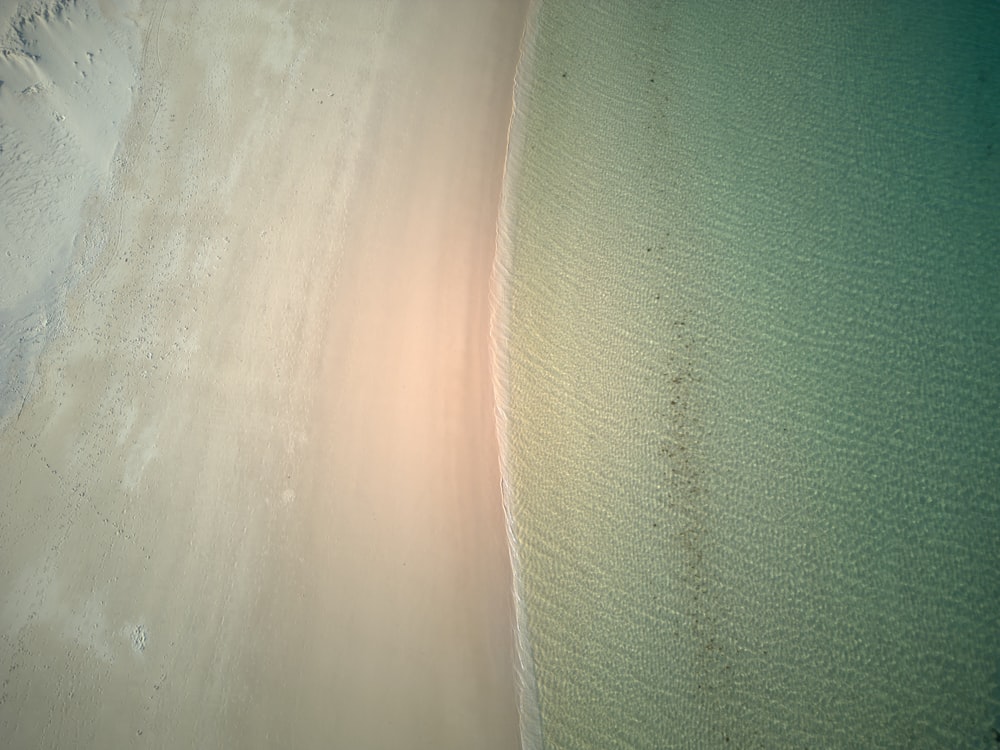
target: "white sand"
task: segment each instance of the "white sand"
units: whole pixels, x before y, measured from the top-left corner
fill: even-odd
[[[83,203],[107,175],[127,117],[137,79],[133,62],[138,42],[134,27],[121,23],[121,13],[109,6],[110,19],[88,4],[6,2],[0,8],[0,270],[0,429],[22,407],[49,325],[58,324],[72,253],[73,239],[80,225]]]
[[[134,84],[128,55],[141,66],[131,112],[116,152],[97,149],[86,178],[101,189],[75,208],[53,208],[60,191],[42,190],[41,209],[76,219],[63,282],[50,297],[23,295],[5,278],[2,291],[24,310],[66,296],[58,326],[47,326],[36,375],[0,433],[0,733],[8,747],[181,747],[510,748],[518,745],[511,649],[510,576],[499,496],[488,357],[488,284],[514,65],[525,8],[512,0],[367,2],[335,1],[119,3],[83,0],[77,5],[36,1],[55,10],[38,20],[48,39],[34,63],[42,67],[99,46],[104,28],[120,29],[109,89],[119,93]],[[57,262],[65,227],[23,243],[25,278]],[[18,180],[27,180],[58,147],[41,144],[26,150]],[[0,121],[22,114],[14,83],[0,87]],[[67,86],[50,73],[52,101]]]

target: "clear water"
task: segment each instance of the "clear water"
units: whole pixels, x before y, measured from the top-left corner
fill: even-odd
[[[993,2],[829,3],[633,2],[617,4],[544,0],[536,6],[520,65],[501,223],[499,345],[504,472],[520,577],[527,700],[538,704],[525,744],[555,748],[780,747],[990,747],[1000,718],[1000,276],[1000,4]]]

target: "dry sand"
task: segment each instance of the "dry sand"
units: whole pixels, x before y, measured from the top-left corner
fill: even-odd
[[[78,218],[65,283],[39,297],[5,290],[25,311],[46,304],[59,324],[46,326],[40,358],[0,433],[0,727],[4,747],[191,747],[512,748],[518,745],[513,674],[509,566],[500,501],[488,355],[488,286],[515,61],[526,7],[511,0],[362,2],[321,0],[44,3],[34,25],[54,40],[32,60],[56,101],[74,59],[107,61],[107,103],[130,90],[133,104],[116,151],[95,156],[97,193],[58,214]],[[58,261],[58,228],[24,255]],[[24,98],[0,87],[0,120],[11,120]],[[23,168],[50,156],[45,145],[26,147]],[[109,26],[121,29],[116,48],[99,37]],[[80,125],[74,138],[102,142]]]

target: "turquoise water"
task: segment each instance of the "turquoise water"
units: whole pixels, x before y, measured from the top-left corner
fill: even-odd
[[[1000,4],[995,2],[821,3],[568,3],[544,0],[536,6],[519,70],[500,230],[499,398],[505,479],[520,581],[524,700],[538,712],[525,726],[526,746],[553,748],[773,747],[989,747],[1000,718],[1000,62]]]

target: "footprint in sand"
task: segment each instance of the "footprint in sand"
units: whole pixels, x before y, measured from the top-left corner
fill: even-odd
[[[130,635],[131,644],[134,650],[138,653],[145,651],[148,635],[147,631],[143,625],[137,625],[131,630]]]

